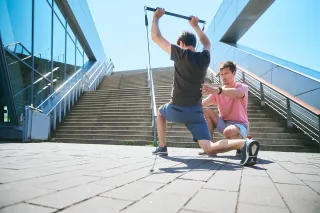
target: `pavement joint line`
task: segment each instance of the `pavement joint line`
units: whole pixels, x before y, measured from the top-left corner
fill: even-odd
[[[311,186],[304,181],[306,180],[300,180],[305,183],[307,187],[308,187],[320,196],[320,192],[316,191],[314,188],[310,187]],[[309,181],[312,182],[320,182],[318,181]]]
[[[239,202],[241,189],[242,181],[243,171],[243,167],[241,171],[241,172],[239,185],[237,195],[237,199],[235,209],[235,213],[239,212],[238,211]]]
[[[283,197],[275,183],[271,177],[268,172],[267,173],[266,171],[267,175],[273,184],[273,185],[281,198],[289,212],[292,213],[292,211],[289,207],[289,206],[285,201],[284,197]],[[264,168],[264,166],[260,161],[259,159],[259,161],[263,168]],[[281,164],[277,163],[278,165],[284,168]],[[276,162],[276,161],[272,159],[271,159],[275,164]],[[286,171],[288,171],[287,169]]]
[[[49,208],[53,210],[59,210],[56,208],[44,205],[32,203],[30,203],[27,201],[23,201],[15,204],[14,205],[21,203],[24,203],[30,205],[41,207]],[[33,197],[32,199],[34,199]]]

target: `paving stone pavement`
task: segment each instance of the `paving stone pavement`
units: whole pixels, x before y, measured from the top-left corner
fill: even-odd
[[[57,212],[66,213],[99,212],[150,213],[207,213],[212,212],[225,213],[271,213],[320,213],[320,153],[298,153],[260,152],[258,164],[253,167],[239,167],[239,158],[233,156],[235,152],[230,152],[211,157],[205,156],[198,156],[199,149],[175,148],[169,147],[169,157],[157,157],[154,173],[149,173],[155,157],[151,155],[154,147],[99,145],[85,144],[43,143],[1,143],[0,148],[0,213],[52,213]]]

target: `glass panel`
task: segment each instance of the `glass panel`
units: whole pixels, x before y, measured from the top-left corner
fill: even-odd
[[[52,14],[52,10],[47,1],[35,1],[34,10],[35,15],[34,22],[34,50],[35,56],[34,60],[35,63],[34,68],[39,72],[45,75],[51,72],[51,63],[50,65],[51,57],[51,32]]]
[[[68,33],[73,41],[75,41],[75,36],[68,23],[67,25],[67,29]]]
[[[77,56],[76,63],[76,67],[77,65],[76,70],[77,70],[81,68],[82,68],[83,64],[83,57],[79,50],[77,48],[77,53],[76,58]]]
[[[75,45],[71,39],[69,35],[67,37],[67,48],[66,67],[66,74],[67,78],[73,74],[75,70]]]
[[[83,49],[78,40],[77,41],[77,60],[76,62],[77,66],[81,66],[82,68],[83,64]]]
[[[4,46],[11,52],[17,55],[20,59],[25,59],[28,64],[31,64],[31,60],[27,60],[24,58],[30,59],[31,52],[32,18],[32,0],[0,0],[0,28]],[[18,44],[12,44],[16,42]],[[11,46],[5,46],[9,44]]]
[[[8,53],[6,53],[6,57],[8,64],[9,74],[12,87],[12,91],[14,98],[15,105],[18,118],[24,113],[24,106],[26,105],[30,105],[31,98],[30,96],[31,92],[31,88],[30,84],[31,80],[31,68],[26,65],[22,62],[19,61]]]
[[[58,19],[56,15],[54,15],[54,19],[53,48],[53,62],[54,60],[53,69],[53,81],[54,89],[58,88],[63,82],[64,77],[65,61],[65,29],[61,23]]]
[[[5,81],[5,77],[3,76],[4,72],[2,69],[2,64],[0,64],[0,121],[0,126],[4,124],[4,123],[8,123],[10,122],[9,107],[9,95],[7,85]],[[1,63],[2,60],[0,60],[0,63]]]
[[[65,23],[65,19],[61,12],[55,2],[54,4],[54,9],[55,13],[58,17],[62,23],[64,27]]]
[[[84,66],[89,60],[85,52],[84,53]]]
[[[47,74],[46,79],[42,76],[39,74],[35,72],[34,75],[34,80],[35,78],[34,85],[34,104],[35,106],[39,106],[50,94],[50,84],[51,86],[49,79],[50,81],[50,74]]]
[[[51,6],[53,4],[53,0],[47,0],[47,1]]]

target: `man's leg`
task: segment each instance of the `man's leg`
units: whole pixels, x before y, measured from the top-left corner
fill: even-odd
[[[157,114],[157,130],[159,142],[159,147],[154,151],[151,153],[158,155],[168,155],[166,143],[166,138],[167,120],[165,116],[169,117],[168,116],[168,108],[168,104],[164,104],[158,109]]]
[[[248,131],[246,127],[242,124],[231,124],[226,127],[223,132],[224,136],[228,139],[245,139],[247,137],[248,133]],[[241,156],[241,151],[239,148],[236,152],[235,156]]]
[[[203,108],[203,112],[206,122],[208,126],[209,132],[211,136],[211,141],[214,141],[214,130],[217,126],[218,125],[219,117],[217,113],[215,111],[208,108]],[[208,154],[204,151],[202,151],[197,154],[202,155]]]
[[[214,154],[228,152],[228,151],[240,149],[241,150],[244,144],[245,140],[246,139],[223,139],[214,143],[210,141],[206,140],[200,140],[198,141],[201,148],[207,152],[207,153],[212,155]]]
[[[219,118],[216,112],[215,111],[208,108],[204,108],[203,110],[204,116],[206,120],[209,130],[209,131],[213,142],[214,138],[214,130],[217,126]]]
[[[194,141],[198,141],[199,145],[206,153],[210,155],[214,155],[218,153],[229,152],[227,151],[242,149],[243,153],[242,154],[241,165],[245,165],[252,160],[252,165],[256,163],[256,160],[259,149],[259,143],[256,141],[248,139],[224,139],[214,143],[210,141],[211,137],[209,131],[208,126],[203,115],[202,116],[197,109],[196,113],[190,113],[189,116],[193,122],[186,124],[186,126],[192,134]]]
[[[166,136],[167,122],[165,118],[160,112],[158,109],[157,116],[157,128],[158,138],[160,143],[160,147],[162,147],[166,146]]]
[[[214,143],[208,140],[198,140],[200,147],[206,152],[210,155],[214,155],[214,154],[227,152],[233,150],[239,150],[239,148],[242,152],[241,165],[254,165],[257,161],[257,157],[259,150],[259,144],[257,141],[249,139],[224,139]]]

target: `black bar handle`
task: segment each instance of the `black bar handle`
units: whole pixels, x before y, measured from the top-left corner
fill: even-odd
[[[180,18],[187,19],[187,20],[191,20],[191,19],[190,17],[177,14],[165,11],[165,14]],[[145,10],[147,10],[155,12],[156,10],[155,8],[147,7],[145,5]],[[199,20],[199,23],[201,23],[205,24],[207,22],[203,20]]]
[[[145,16],[145,25],[148,26],[148,22],[147,13]]]

